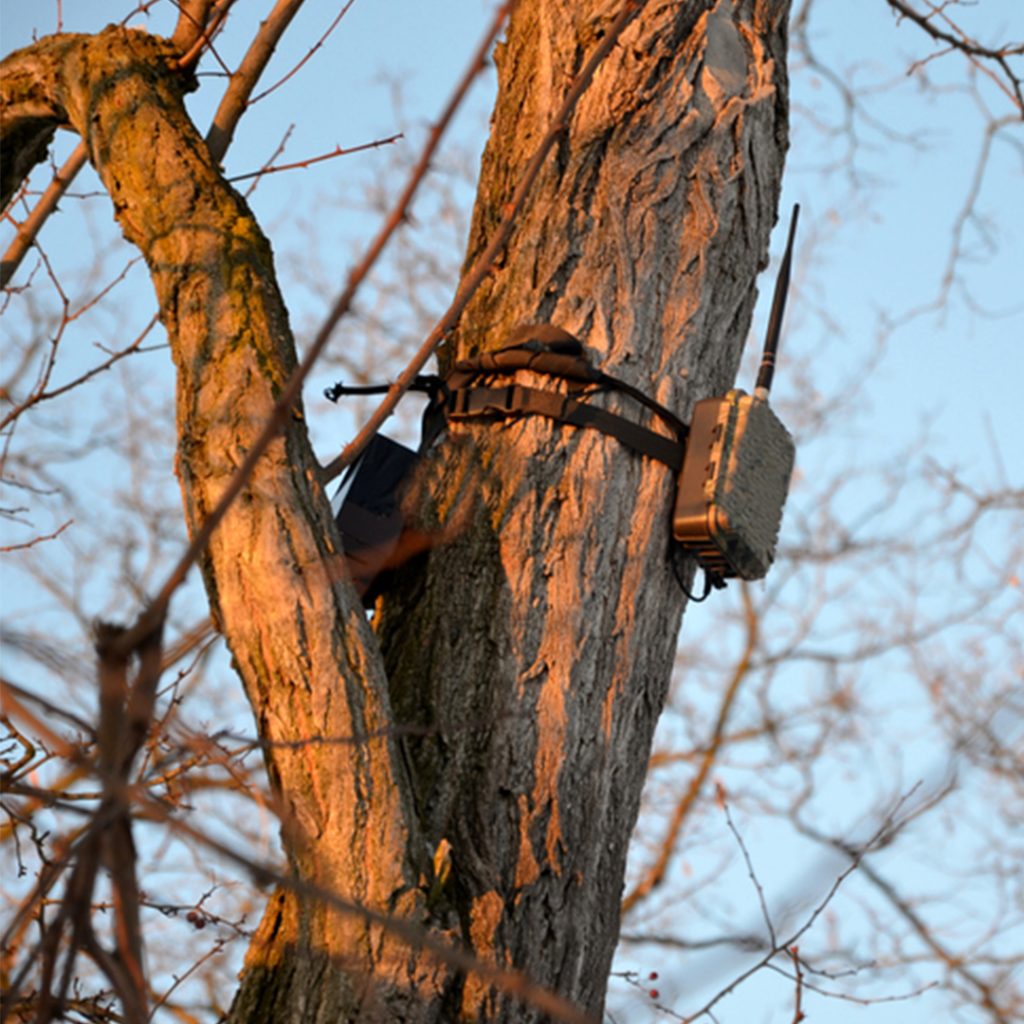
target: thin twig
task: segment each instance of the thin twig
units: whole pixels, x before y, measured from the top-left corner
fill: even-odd
[[[748,848],[733,820],[724,789],[719,785],[718,790],[718,802],[725,816],[727,825],[738,845],[745,863],[749,877],[756,891],[760,910],[767,929],[771,949],[778,949],[778,941],[763,887],[756,873]]]
[[[694,807],[722,747],[729,718],[741,685],[749,676],[754,653],[759,639],[759,622],[748,584],[740,587],[745,612],[746,640],[744,649],[722,697],[716,722],[709,742],[704,748],[697,771],[683,795],[677,803],[656,860],[629,894],[622,901],[622,913],[627,912],[660,885],[664,879],[672,856],[677,847],[683,826]]]
[[[712,1009],[750,977],[762,969],[771,966],[771,962],[777,955],[798,944],[802,938],[814,925],[848,878],[860,868],[869,853],[885,845],[905,823],[907,819],[898,817],[918,787],[916,785],[900,800],[867,841],[855,848],[851,847],[844,850],[851,862],[837,875],[828,889],[801,924],[785,940],[776,943],[759,958],[710,999],[698,1010],[684,1019],[688,1022],[695,1021],[704,1016],[709,1016]]]
[[[332,22],[310,49],[306,53],[285,75],[248,101],[248,106],[252,106],[276,90],[295,75],[313,56],[323,45],[344,17],[353,4],[355,0],[348,0],[341,9]]]
[[[205,27],[214,0],[175,0],[179,13],[178,20],[171,38],[173,43],[179,52],[187,51],[199,40],[203,39],[205,35]]]
[[[302,0],[278,0],[270,14],[262,24],[238,67],[232,75],[206,136],[206,143],[215,164],[222,161],[232,140],[235,129],[246,108],[251,92],[274,52],[277,44],[301,5]]]
[[[44,390],[49,374],[43,381],[43,389],[37,388],[29,397],[9,411],[0,422],[0,431],[29,408],[41,402],[53,399],[77,387],[97,375],[107,370],[123,358],[140,351],[142,343],[160,319],[155,314],[139,335],[125,348],[111,354],[108,359],[92,368],[73,380],[50,390]]]
[[[282,155],[295,128],[295,124],[292,122],[286,130],[276,148],[270,156],[264,163],[260,171],[255,172],[253,179],[244,193],[244,197],[248,200],[259,184],[265,169],[273,165],[273,161]]]
[[[79,755],[75,745],[69,742],[53,730],[37,715],[28,708],[20,697],[37,700],[50,714],[56,710],[52,705],[11,683],[7,679],[0,677],[0,693],[5,715],[14,716],[33,729],[36,735],[47,745],[48,749],[57,753],[66,760],[75,761]]]
[[[402,132],[390,136],[351,147],[345,148],[338,146],[331,152],[292,163],[268,166],[255,171],[233,176],[226,179],[229,183],[294,169],[303,169],[318,163],[339,157],[378,148],[392,144],[403,138]]]
[[[87,148],[85,142],[81,140],[57,172],[30,213],[18,226],[17,233],[4,254],[0,266],[0,287],[6,287],[17,270],[46,220],[53,211],[75,177],[84,165],[87,158]]]
[[[803,982],[803,975],[798,946],[792,945],[788,951],[794,965],[795,977],[795,999],[794,1012],[792,1024],[799,1024],[807,1018],[802,1008]]]
[[[857,863],[861,875],[883,894],[893,907],[908,923],[927,948],[931,950],[950,973],[959,977],[974,989],[980,1000],[982,1007],[990,1012],[995,1024],[1009,1024],[1010,1018],[996,1000],[996,986],[991,985],[967,966],[965,957],[942,945],[926,922],[899,893],[895,887],[869,864],[862,860]],[[809,837],[842,853],[852,859],[858,856],[858,850],[850,848],[848,844],[826,835],[806,825],[802,825],[800,831]]]
[[[189,71],[193,69],[204,49],[208,50],[227,75],[231,73],[213,44],[213,39],[222,25],[233,0],[221,3],[215,9],[212,0],[188,0],[188,3],[179,3],[179,20],[172,40],[183,54],[178,60],[177,65],[180,70]]]
[[[944,12],[933,9],[931,14],[923,14],[902,0],[887,0],[890,6],[900,15],[915,23],[936,41],[946,43],[951,50],[959,51],[972,60],[980,58],[994,62],[1007,78],[1002,82],[997,75],[991,75],[992,79],[1006,94],[1018,109],[1018,116],[1024,119],[1024,92],[1021,79],[1014,71],[1009,62],[1010,57],[1024,55],[1024,44],[1014,44],[997,49],[985,46],[968,36]],[[948,32],[935,25],[931,19],[934,15],[940,17],[954,32]]]
[[[28,549],[40,544],[57,538],[74,522],[73,518],[64,523],[55,531],[49,534],[36,537],[29,541],[0,547],[0,552],[5,553]]]

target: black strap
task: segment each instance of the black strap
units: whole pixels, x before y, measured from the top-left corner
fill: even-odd
[[[521,326],[512,333],[509,343],[500,349],[478,354],[456,362],[446,380],[449,389],[464,388],[479,377],[489,374],[508,374],[524,369],[569,380],[570,391],[581,386],[594,385],[625,393],[655,414],[672,429],[680,440],[685,440],[688,428],[674,413],[635,387],[591,365],[581,342],[568,332],[549,324],[535,324]]]
[[[575,336],[550,324],[532,324],[515,329],[507,346],[457,361],[447,377],[417,376],[409,389],[427,392],[431,400],[425,413],[421,452],[427,449],[442,427],[441,411],[453,420],[480,416],[511,416],[536,413],[573,426],[591,427],[613,437],[640,454],[659,460],[678,472],[682,464],[688,427],[669,410],[635,387],[590,365],[583,344]],[[584,389],[611,389],[627,394],[665,422],[677,436],[668,438],[607,410],[576,400],[572,395]],[[570,395],[513,384],[502,387],[473,386],[481,377],[512,374],[519,370],[527,370],[567,380]],[[390,385],[348,386],[338,383],[324,392],[332,402],[344,395],[384,393]]]
[[[511,416],[527,414],[539,414],[563,423],[581,427],[591,427],[617,439],[638,453],[661,461],[677,472],[681,467],[685,450],[682,440],[670,438],[640,426],[623,417],[557,392],[536,389],[516,384],[497,387],[456,387],[449,390],[446,412],[449,418],[455,420],[484,416]]]

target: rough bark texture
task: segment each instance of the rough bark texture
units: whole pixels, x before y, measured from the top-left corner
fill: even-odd
[[[532,417],[515,423],[459,425],[423,479],[444,517],[462,501],[475,505],[469,528],[384,599],[380,630],[398,719],[432,731],[410,747],[421,820],[430,843],[446,838],[452,845],[452,901],[465,934],[480,957],[515,966],[598,1014],[617,933],[624,867],[654,728],[670,678],[683,599],[669,563],[669,520],[674,481],[666,466],[637,456],[607,436]],[[469,309],[453,347],[457,356],[502,345],[516,325],[547,320],[578,335],[601,367],[645,390],[686,419],[695,400],[726,390],[735,376],[776,209],[786,139],[785,4],[777,2],[649,4],[586,92],[500,267]],[[570,79],[617,5],[546,2],[520,6],[498,59],[501,90],[479,188],[469,255],[481,248]],[[539,1018],[471,981],[461,997],[464,1019],[527,1021]],[[630,400],[607,399],[623,413],[644,419]]]
[[[295,873],[342,896],[463,942],[485,963],[516,968],[599,1016],[617,930],[625,860],[654,728],[670,677],[683,599],[668,562],[671,471],[597,432],[564,428],[542,419],[454,427],[423,472],[416,494],[425,520],[461,524],[453,541],[406,569],[377,612],[377,644],[345,575],[298,407],[212,542],[203,569],[214,612],[247,688],[284,816],[284,843]],[[776,209],[786,137],[785,0],[650,1],[596,76],[542,177],[500,265],[468,310],[447,357],[500,346],[517,324],[547,320],[578,334],[602,368],[644,389],[686,419],[694,401],[727,388],[734,378]],[[5,124],[32,141],[59,123],[83,135],[125,233],[149,261],[178,372],[179,471],[190,528],[200,523],[264,422],[296,359],[267,244],[241,198],[223,182],[183,111],[168,46],[142,33],[111,29],[95,37],[56,36],[4,63]],[[231,1015],[234,1021],[538,1021],[543,1015],[472,975],[467,978],[364,920],[279,892],[268,905]],[[619,5],[596,0],[522,0],[499,56],[500,95],[482,171],[469,255],[480,250],[566,87]],[[442,840],[451,846],[451,877],[428,901],[429,858]],[[423,727],[399,751],[392,726]],[[628,399],[599,399],[641,420]]]

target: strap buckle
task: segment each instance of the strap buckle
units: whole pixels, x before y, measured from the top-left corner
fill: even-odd
[[[450,419],[464,419],[472,417],[474,413],[472,398],[473,388],[469,387],[450,389],[447,406],[447,414]]]
[[[499,387],[462,387],[453,389],[449,392],[448,417],[454,419],[463,419],[486,415],[496,415],[504,417],[523,412],[527,399],[527,390],[520,385],[514,383]]]

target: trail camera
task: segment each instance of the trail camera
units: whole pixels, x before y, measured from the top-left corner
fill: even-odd
[[[768,405],[768,400],[789,280],[793,243],[799,208],[794,208],[787,244],[775,290],[763,357],[753,396],[736,389],[723,396],[697,402],[690,426],[686,454],[679,480],[673,520],[673,536],[684,548],[694,554],[713,582],[735,577],[751,581],[764,577],[773,562],[780,524],[795,458],[793,438]]]
[[[674,538],[698,559],[710,584],[722,586],[727,578],[762,579],[772,563],[794,460],[794,441],[767,404],[788,286],[798,211],[795,207],[774,296],[762,361],[753,396],[738,390],[697,403],[689,426],[643,392],[592,365],[580,340],[551,324],[530,324],[514,330],[505,346],[456,362],[446,377],[418,376],[410,388],[431,396],[424,418],[423,446],[428,448],[445,421],[476,419],[499,420],[537,414],[574,427],[603,431],[640,455],[664,462],[679,477],[672,524]],[[379,434],[347,473],[332,503],[352,578],[366,605],[375,598],[380,574],[398,557],[404,525],[400,502],[402,489],[420,456]],[[628,395],[668,427],[672,437],[587,401],[590,395],[610,389]],[[563,389],[507,382],[519,369],[564,381]],[[333,402],[344,395],[384,393],[390,385],[348,386],[338,383],[324,392]]]
[[[697,403],[690,429],[686,456],[679,483],[673,520],[673,535],[682,546],[696,555],[703,568],[713,577],[755,580],[764,577],[773,560],[781,518],[794,461],[795,447],[788,432],[764,400],[735,389],[722,398],[710,398]]]

